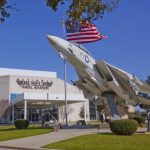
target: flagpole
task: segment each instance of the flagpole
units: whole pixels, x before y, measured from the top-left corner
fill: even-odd
[[[67,66],[65,58],[63,58],[64,62],[64,85],[65,99],[65,116],[66,126],[68,126],[68,120],[67,107],[67,103],[68,105],[67,100],[67,82],[66,84],[67,80],[66,82],[67,78]],[[65,38],[65,31],[64,18],[63,19],[63,32]]]
[[[68,126],[68,120],[67,107],[67,88],[66,79],[67,75],[66,77],[67,69],[66,64],[66,60],[64,58],[64,82],[65,96],[65,114],[66,122],[66,126]]]

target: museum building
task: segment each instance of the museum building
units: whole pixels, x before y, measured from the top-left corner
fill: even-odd
[[[40,122],[43,118],[47,121],[56,121],[60,123],[65,121],[65,103],[64,80],[57,78],[57,72],[40,71],[26,70],[16,69],[0,68],[0,123],[13,123],[17,119],[27,119],[34,123]],[[92,110],[91,117],[89,111],[89,100],[85,99],[83,94],[81,90],[67,82],[67,106],[68,122],[73,122],[82,119],[88,120],[94,116],[95,120],[95,114],[93,114],[93,107]],[[85,119],[80,117],[81,108],[84,108]]]

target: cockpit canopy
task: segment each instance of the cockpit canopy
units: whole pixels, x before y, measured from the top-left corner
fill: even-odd
[[[83,46],[77,43],[73,42],[71,42],[71,43],[81,49],[86,53],[91,56],[93,55]]]

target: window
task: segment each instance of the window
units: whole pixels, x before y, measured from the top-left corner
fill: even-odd
[[[97,120],[96,113],[96,105],[94,101],[89,101],[89,110],[90,116],[90,120]]]
[[[11,93],[10,95],[10,99],[13,100],[19,96],[21,94]]]

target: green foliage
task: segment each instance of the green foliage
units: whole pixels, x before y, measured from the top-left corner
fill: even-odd
[[[148,76],[146,82],[146,83],[150,84],[150,76]]]
[[[64,4],[64,0],[46,0],[47,7],[48,6],[52,8],[52,10],[56,11],[58,7],[59,4]]]
[[[87,121],[85,122],[89,125],[93,125],[96,126],[100,125],[100,121]]]
[[[7,0],[0,0],[0,22],[2,22],[6,20],[4,19],[10,16],[10,14],[8,12],[8,10],[11,6],[7,4]]]
[[[137,129],[138,125],[137,121],[133,120],[112,120],[114,121],[110,121],[110,123],[109,123],[111,131],[116,134],[121,135],[132,135]]]
[[[29,127],[30,123],[29,120],[25,120],[25,129]]]
[[[72,19],[72,20],[81,19],[80,17],[82,16],[82,19],[91,20],[93,17],[93,20],[95,20],[99,18],[100,17],[102,17],[106,8],[106,5],[100,1],[94,0],[74,0],[70,6],[68,12],[67,10],[68,17]]]
[[[80,113],[79,114],[80,118],[84,118],[84,114],[85,116],[84,112],[84,108],[83,105],[80,109]]]
[[[71,0],[73,1],[67,0],[46,0],[46,5],[52,9],[52,10],[56,11],[59,6],[63,4],[68,4],[69,2],[69,7],[67,11],[66,9],[67,20],[74,21],[79,20],[86,20],[91,21],[96,20],[103,17],[105,11],[110,12],[117,6],[118,6],[120,0],[110,0],[106,1],[100,0]],[[12,9],[13,9],[11,4],[7,4],[11,2],[10,1],[6,0],[0,0],[0,20],[2,23],[5,19],[6,18],[10,16],[9,10]]]
[[[97,111],[100,112],[105,108],[105,105],[97,105]]]
[[[129,120],[130,119],[134,119],[135,113],[136,112],[132,113],[128,113]]]
[[[86,125],[86,124],[85,120],[80,120],[76,122],[78,123],[76,124],[82,125]]]
[[[96,20],[103,17],[105,11],[109,11],[110,12],[115,7],[119,4],[119,0],[109,0],[106,2],[105,2],[101,0],[73,0],[68,2],[70,3],[69,8],[66,12],[67,17],[68,16],[67,20],[75,21],[79,19],[80,20],[90,20],[88,21]],[[60,4],[65,4],[69,1],[68,0],[46,0],[46,4],[51,8],[52,8],[55,12]]]
[[[141,112],[141,116],[145,117],[146,118],[147,117],[147,113],[145,112]]]
[[[145,123],[145,119],[147,119],[143,116],[134,116],[134,121],[135,119],[138,123],[140,125]]]
[[[29,124],[30,124],[28,120],[20,119],[18,120],[16,120],[14,124],[17,129],[24,129],[28,128]]]

